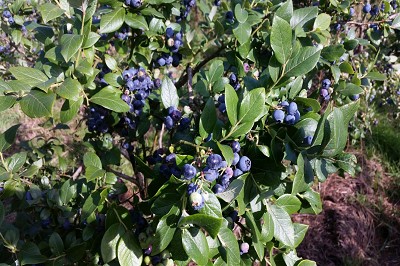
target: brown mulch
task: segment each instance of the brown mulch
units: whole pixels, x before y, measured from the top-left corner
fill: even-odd
[[[386,173],[381,164],[374,160],[368,160],[361,154],[356,154],[363,170],[356,177],[332,175],[318,188],[323,202],[323,211],[318,215],[297,214],[293,217],[293,221],[308,224],[309,228],[304,240],[297,250],[300,257],[311,259],[323,266],[340,265],[400,265],[400,202],[389,198],[385,192],[393,182],[391,177]]]

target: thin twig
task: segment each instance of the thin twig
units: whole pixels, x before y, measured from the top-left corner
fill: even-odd
[[[162,149],[163,147],[163,137],[165,128],[165,124],[163,123],[162,122],[162,127],[160,131],[158,142],[159,146],[159,149]]]
[[[83,169],[83,168],[81,164],[77,169],[72,176],[72,179],[75,180],[76,180],[82,171]]]
[[[139,189],[141,188],[139,183],[138,180],[137,180],[133,177],[126,175],[113,169],[109,167],[108,170],[109,171],[121,178],[125,180],[129,181],[136,185]]]
[[[222,44],[214,53],[207,57],[195,67],[194,67],[192,72],[192,76],[196,74],[196,73],[200,71],[200,69],[210,61],[215,58],[219,56],[222,51],[226,48],[224,44]],[[180,79],[176,82],[175,86],[178,88],[182,87],[188,80],[188,74],[184,74],[186,75],[182,75]]]

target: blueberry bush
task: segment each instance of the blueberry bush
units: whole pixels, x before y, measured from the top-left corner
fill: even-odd
[[[297,1],[113,0],[16,0],[2,2],[0,53],[2,62],[0,88],[0,111],[20,110],[46,130],[54,133],[49,137],[37,136],[27,141],[20,140],[19,124],[12,126],[0,134],[0,261],[10,265],[46,264],[51,265],[186,265],[193,263],[200,265],[316,265],[312,261],[299,257],[295,250],[306,234],[307,225],[292,222],[291,215],[297,213],[319,213],[322,209],[320,195],[312,188],[331,174],[342,170],[353,175],[356,164],[355,156],[344,152],[348,139],[348,129],[359,109],[360,98],[368,100],[378,86],[396,84],[394,71],[387,79],[382,61],[391,60],[387,44],[397,44],[397,30],[400,26],[396,1]]]

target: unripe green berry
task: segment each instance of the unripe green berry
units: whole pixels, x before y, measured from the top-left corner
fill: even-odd
[[[161,257],[163,260],[171,258],[170,257],[170,252],[168,250],[164,250],[161,254]]]
[[[147,255],[144,259],[145,266],[146,265],[150,265],[151,261],[151,258],[148,256]]]

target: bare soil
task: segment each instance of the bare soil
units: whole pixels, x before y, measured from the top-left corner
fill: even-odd
[[[309,224],[309,229],[303,242],[298,248],[298,256],[316,261],[318,265],[326,266],[337,265],[364,265],[368,266],[381,265],[400,265],[400,201],[399,192],[400,184],[393,183],[397,180],[388,174],[380,163],[374,159],[367,159],[361,154],[355,153],[363,170],[356,177],[332,175],[318,187],[323,203],[323,211],[318,215],[311,215],[299,214],[294,216],[294,221]]]

